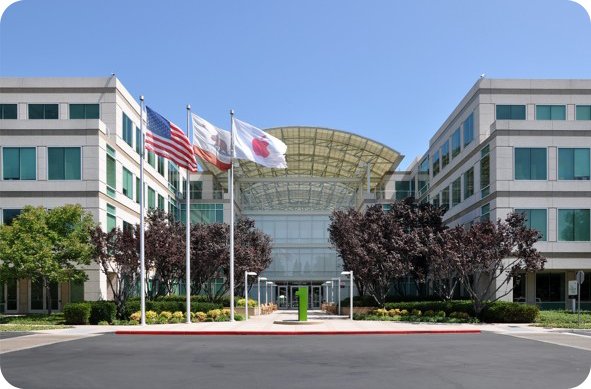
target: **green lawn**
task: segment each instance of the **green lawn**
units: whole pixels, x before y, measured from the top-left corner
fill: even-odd
[[[584,329],[591,329],[591,311],[581,311],[581,323],[579,327],[577,320],[578,318],[577,313],[572,313],[569,311],[547,310],[542,310],[534,326],[563,328]]]
[[[64,317],[62,313],[57,313],[52,315],[40,314],[32,314],[24,316],[0,315],[0,331],[22,331],[27,332],[31,331],[53,329],[68,328],[72,327],[64,324]]]

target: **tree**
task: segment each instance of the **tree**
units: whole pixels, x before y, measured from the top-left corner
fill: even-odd
[[[185,275],[185,253],[186,249],[185,238],[185,228],[183,224],[174,220],[172,216],[159,209],[149,211],[146,220],[147,228],[145,234],[145,256],[150,267],[154,272],[154,279],[156,282],[152,289],[152,298],[162,294],[168,295],[172,293],[175,283]]]
[[[125,310],[125,305],[128,299],[135,294],[140,277],[139,272],[140,267],[139,252],[139,226],[132,229],[114,229],[109,232],[104,232],[100,227],[96,227],[91,233],[94,250],[94,257],[96,262],[106,277],[108,286],[112,292],[113,298],[117,308],[117,315],[120,319],[124,318]]]
[[[384,212],[381,205],[370,206],[363,214],[353,209],[335,211],[331,216],[331,223],[329,227],[329,238],[341,258],[346,269],[354,272],[355,277],[362,282],[367,292],[375,299],[378,304],[383,305],[393,280],[407,274],[408,270],[407,264],[401,260],[405,245],[409,244],[409,236],[404,231],[403,226],[396,214],[389,212]]]
[[[192,255],[192,279],[195,284],[200,286],[211,301],[218,301],[230,290],[229,269],[230,254],[229,249],[229,226],[225,224],[214,224],[196,225],[192,227],[191,247]],[[235,290],[243,289],[243,278],[239,275],[243,275],[246,270],[255,272],[259,274],[271,264],[271,238],[256,228],[253,220],[246,218],[240,218],[235,225],[234,260],[235,280]],[[218,287],[214,287],[211,281],[216,278],[224,278],[224,283]]]
[[[72,281],[85,281],[87,276],[80,266],[89,265],[91,261],[93,249],[90,239],[90,232],[95,225],[91,215],[82,209],[81,205],[65,205],[50,210],[40,207],[27,206],[19,216],[13,220],[12,224],[0,226],[0,281],[4,282],[10,278],[28,278],[32,281],[42,281],[44,286],[47,311],[51,315],[51,293],[50,284]]]
[[[524,216],[518,213],[510,213],[503,222],[500,218],[495,222],[486,221],[474,224],[467,228],[459,226],[452,229],[449,235],[451,246],[453,269],[458,276],[473,302],[475,313],[479,315],[488,303],[496,301],[512,292],[512,280],[519,272],[530,272],[542,270],[546,260],[533,246],[541,236],[538,231],[528,228],[524,224]]]

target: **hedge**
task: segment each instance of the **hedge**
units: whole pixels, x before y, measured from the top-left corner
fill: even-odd
[[[474,311],[472,302],[467,300],[452,300],[450,301],[430,301],[408,302],[386,303],[384,308],[388,309],[398,309],[402,310],[405,309],[410,312],[413,310],[429,311],[429,310],[437,312],[444,311],[448,316],[453,312],[464,312],[473,317],[474,315]]]
[[[91,311],[91,304],[86,302],[82,302],[80,303],[71,303],[65,304],[63,308],[63,312],[66,324],[75,324],[73,325],[82,324],[88,324]]]
[[[535,321],[539,314],[539,308],[535,305],[522,304],[510,302],[497,301],[486,307],[481,314],[481,318],[484,322],[507,323],[531,323]]]
[[[376,301],[372,296],[354,296],[353,299],[353,306],[356,307],[378,307],[379,305]],[[344,307],[348,307],[350,304],[350,298],[348,297],[341,301],[341,306]]]
[[[540,312],[538,306],[510,302],[496,301],[488,305],[481,313],[480,318],[483,322],[500,323],[529,323],[534,322]],[[389,303],[384,304],[386,309],[405,309],[409,311],[416,310],[426,311],[431,310],[436,312],[443,311],[449,316],[453,312],[464,312],[473,317],[475,316],[473,305],[471,301],[456,300],[451,301],[411,302]]]
[[[154,301],[150,300],[146,300],[145,307],[146,311],[152,311],[159,312],[166,311],[173,312],[177,311],[186,312],[186,305],[185,301],[164,301],[158,300]],[[214,309],[221,309],[223,308],[222,304],[202,302],[195,302],[191,301],[191,312],[207,312]],[[128,301],[125,306],[125,317],[129,318],[133,313],[141,310],[140,301],[137,301]]]
[[[93,301],[89,302],[91,309],[90,316],[89,320],[90,324],[96,325],[100,322],[106,322],[111,323],[115,320],[116,316],[116,306],[114,302],[110,301]]]

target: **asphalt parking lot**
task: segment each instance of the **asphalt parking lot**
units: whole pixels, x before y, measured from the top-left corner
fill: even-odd
[[[109,334],[39,347],[0,355],[0,364],[4,378],[19,388],[188,388],[375,388],[547,388],[551,389],[572,388],[578,385],[587,377],[591,364],[591,352],[579,349],[497,334],[484,333],[464,335],[387,335],[353,336],[131,336]]]

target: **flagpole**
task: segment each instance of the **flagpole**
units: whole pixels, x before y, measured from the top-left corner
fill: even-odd
[[[186,316],[186,323],[191,324],[191,309],[190,305],[191,301],[190,274],[190,171],[187,167],[186,200],[186,309],[187,307]],[[192,146],[193,142],[190,123],[191,106],[187,104],[187,136]]]
[[[230,180],[229,184],[230,198],[230,321],[232,322],[235,320],[234,315],[235,311],[234,306],[234,136],[233,121],[234,111],[230,109],[231,127],[231,159]]]
[[[146,325],[145,308],[145,256],[144,225],[144,157],[145,149],[143,125],[144,100],[144,96],[140,96],[140,120],[141,146],[140,161],[140,203],[140,274],[141,282],[140,286],[141,302],[141,320],[140,325],[145,326]]]

